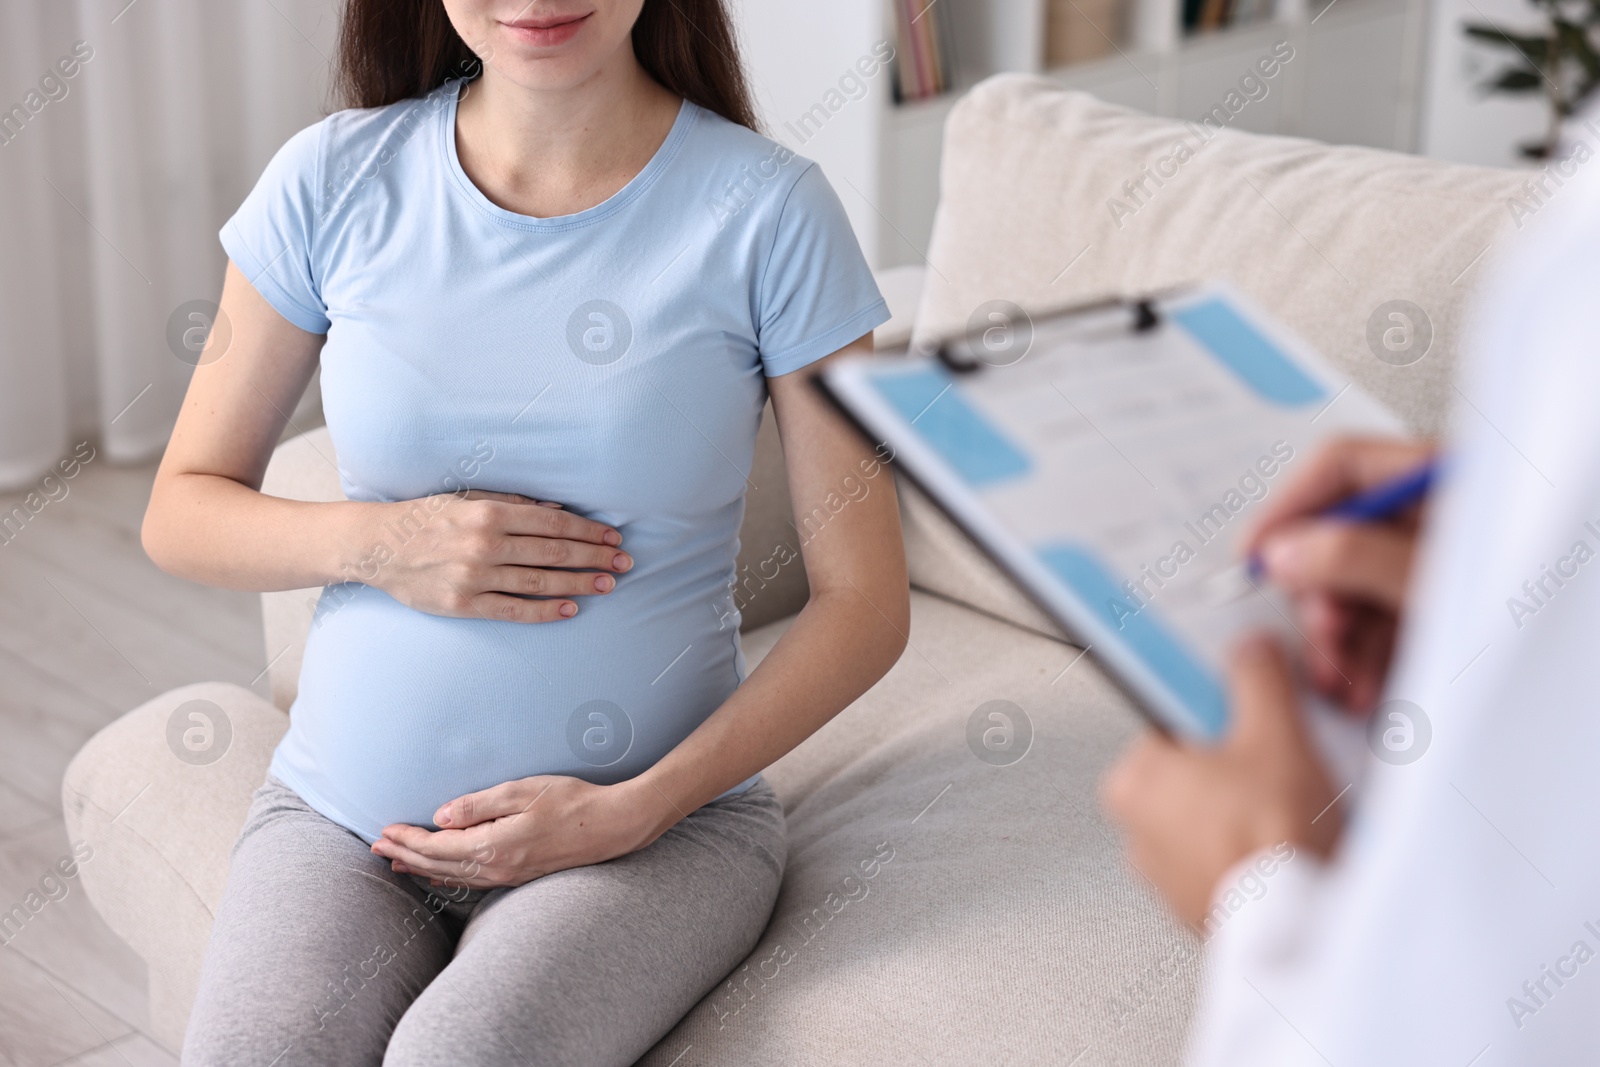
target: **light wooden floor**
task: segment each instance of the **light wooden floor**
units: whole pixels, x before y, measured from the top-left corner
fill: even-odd
[[[61,500],[50,503],[10,541],[0,547],[0,914],[20,903],[69,849],[59,793],[63,770],[85,739],[122,713],[174,686],[200,680],[232,681],[268,695],[257,597],[202,588],[165,576],[145,558],[137,533],[156,465],[118,468],[99,458],[82,469]],[[65,897],[49,903],[0,951],[0,1066],[142,1067],[175,1064],[175,1059],[140,1031],[146,1020],[143,964],[100,920],[74,879]],[[0,494],[0,515],[23,497]]]

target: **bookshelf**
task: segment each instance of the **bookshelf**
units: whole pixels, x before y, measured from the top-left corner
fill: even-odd
[[[937,198],[944,118],[963,91],[1000,71],[1041,74],[1123,106],[1161,115],[1193,120],[1222,98],[1274,43],[1287,40],[1296,51],[1263,100],[1244,109],[1233,127],[1408,151],[1417,145],[1427,0],[1223,0],[1242,18],[1219,28],[1190,33],[1184,26],[1185,0],[1097,0],[1112,9],[1100,54],[1062,64],[1050,64],[1052,30],[1061,31],[1051,5],[1080,13],[1104,10],[1093,0],[941,0],[922,17],[943,17],[954,55],[948,91],[928,99],[896,102],[893,70],[860,63],[884,42],[899,43],[894,0],[812,0],[802,6],[767,0],[733,0],[746,56],[769,132],[821,166],[842,198],[871,264],[878,269],[923,262]],[[1191,15],[1208,0],[1189,0]]]

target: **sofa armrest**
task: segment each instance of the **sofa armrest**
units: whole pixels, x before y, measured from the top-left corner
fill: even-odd
[[[181,1044],[215,910],[225,886],[231,848],[288,720],[284,713],[239,685],[204,682],[175,689],[149,701],[103,728],[79,751],[65,772],[61,794],[69,840],[88,844],[93,854],[79,866],[84,890],[101,917],[149,964],[150,1032],[175,1052]],[[209,728],[211,748],[193,752],[184,745],[185,730]]]

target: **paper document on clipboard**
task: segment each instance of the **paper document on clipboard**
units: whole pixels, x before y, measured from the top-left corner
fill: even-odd
[[[1288,604],[1273,590],[1250,580],[1239,559],[1239,541],[1256,514],[1301,469],[1320,442],[1336,434],[1403,434],[1401,420],[1332,369],[1323,359],[1226,285],[1212,284],[1145,302],[1136,327],[1126,303],[1035,320],[1023,358],[962,373],[948,357],[866,357],[839,361],[824,372],[825,388],[874,439],[889,443],[898,464],[1051,616],[1077,638],[1160,726],[1183,738],[1211,742],[1226,733],[1228,715],[1224,670],[1228,649],[1245,630],[1276,629],[1298,644]]]

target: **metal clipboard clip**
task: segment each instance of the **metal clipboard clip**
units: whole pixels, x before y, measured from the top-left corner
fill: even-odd
[[[983,358],[974,353],[987,351],[986,344],[974,338],[984,336],[975,325],[970,326],[966,334],[942,340],[930,340],[914,345],[910,354],[935,357],[945,368],[956,374],[969,374],[988,367],[1006,366],[1023,358],[1002,362]],[[1083,315],[1114,308],[1127,308],[1131,315],[1130,329],[1138,334],[1157,329],[1162,320],[1156,305],[1158,299],[1182,291],[1175,289],[1136,297],[1117,297],[1101,299],[1058,309],[1048,314],[1051,319]]]

